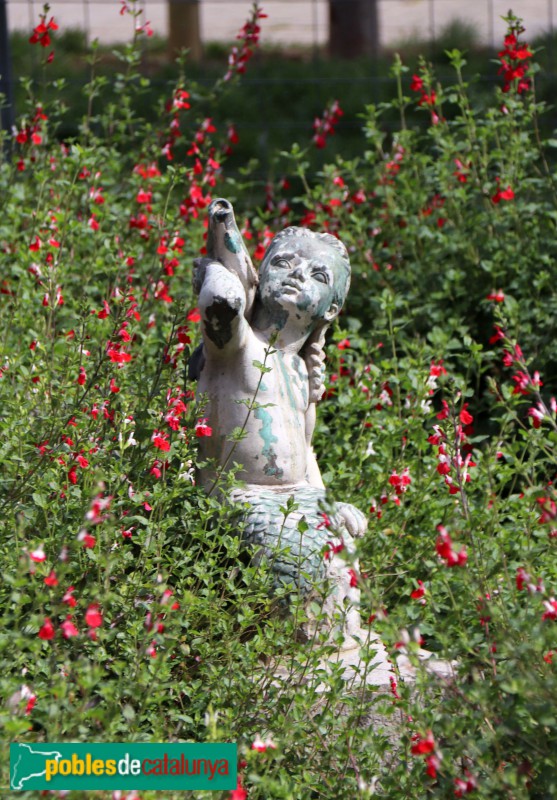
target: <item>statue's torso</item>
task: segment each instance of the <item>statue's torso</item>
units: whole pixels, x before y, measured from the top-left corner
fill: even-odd
[[[308,377],[305,362],[297,355],[276,351],[266,356],[268,344],[250,329],[246,344],[226,357],[208,355],[198,383],[198,394],[207,396],[206,416],[213,431],[212,436],[200,440],[200,457],[215,459],[218,464],[231,468],[235,461],[244,468],[236,474],[247,483],[279,486],[306,482],[307,453],[306,432],[306,413],[308,406]],[[207,470],[201,473],[202,485],[211,486],[216,472]],[[235,443],[227,440],[233,430],[243,428],[246,435]],[[254,361],[264,364],[271,370],[262,374]]]

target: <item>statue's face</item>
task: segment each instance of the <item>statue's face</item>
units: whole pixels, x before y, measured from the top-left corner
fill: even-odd
[[[259,294],[263,305],[271,311],[277,307],[288,312],[305,324],[331,320],[338,313],[339,307],[333,298],[340,293],[334,290],[345,277],[346,269],[338,252],[331,246],[319,239],[294,237],[283,239],[270,247],[265,256],[260,269],[260,283]]]

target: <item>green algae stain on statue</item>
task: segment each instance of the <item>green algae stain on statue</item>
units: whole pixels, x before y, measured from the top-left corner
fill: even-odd
[[[266,460],[263,470],[266,475],[273,475],[280,479],[279,469],[276,465],[276,455],[272,445],[278,442],[278,438],[273,434],[272,427],[272,415],[264,408],[260,407],[254,410],[254,415],[256,419],[260,420],[262,424],[259,433],[264,445],[261,451]]]
[[[277,234],[269,245],[257,275],[236,224],[231,204],[219,198],[209,206],[208,257],[195,261],[194,286],[199,295],[199,307],[202,318],[203,353],[199,360],[198,391],[206,400],[205,414],[213,428],[213,436],[200,440],[201,462],[214,465],[200,471],[200,483],[211,492],[224,470],[233,463],[242,465],[236,476],[246,485],[233,491],[230,499],[241,505],[246,540],[256,546],[261,557],[270,556],[276,583],[291,584],[308,593],[313,583],[329,579],[333,586],[333,607],[353,607],[357,616],[358,591],[351,584],[347,563],[335,556],[325,561],[322,554],[332,535],[324,523],[324,508],[332,519],[336,535],[341,536],[347,550],[353,549],[355,537],[363,535],[368,523],[357,509],[328,496],[311,446],[317,403],[323,393],[323,347],[325,330],[339,313],[349,288],[350,265],[346,247],[334,236],[292,226]],[[290,497],[293,511],[283,514]],[[240,428],[242,437],[230,436]]]

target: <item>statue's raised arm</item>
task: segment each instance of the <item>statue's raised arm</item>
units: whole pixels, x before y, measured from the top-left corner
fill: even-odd
[[[194,288],[199,295],[205,278],[206,268],[210,262],[218,262],[229,272],[235,275],[241,283],[245,297],[244,317],[250,321],[258,283],[258,277],[236,222],[232,205],[229,201],[221,198],[212,201],[208,209],[208,223],[207,258],[197,259],[195,263],[194,276]]]
[[[258,284],[258,277],[235,220],[233,208],[229,201],[219,198],[211,203],[208,210],[208,224],[207,257],[194,260],[193,282],[194,290],[199,296],[199,309],[201,314],[204,339],[204,345],[200,345],[190,359],[189,378],[198,379],[204,366],[207,354],[211,353],[218,358],[227,355],[231,349],[244,345],[247,332],[247,325],[250,320]]]

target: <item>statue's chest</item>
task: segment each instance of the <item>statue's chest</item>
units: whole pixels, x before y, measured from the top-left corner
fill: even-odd
[[[267,358],[265,365],[271,371],[262,373],[260,388],[260,403],[276,403],[285,410],[289,408],[293,411],[305,413],[308,406],[308,378],[306,365],[300,357],[282,353],[278,351]]]

